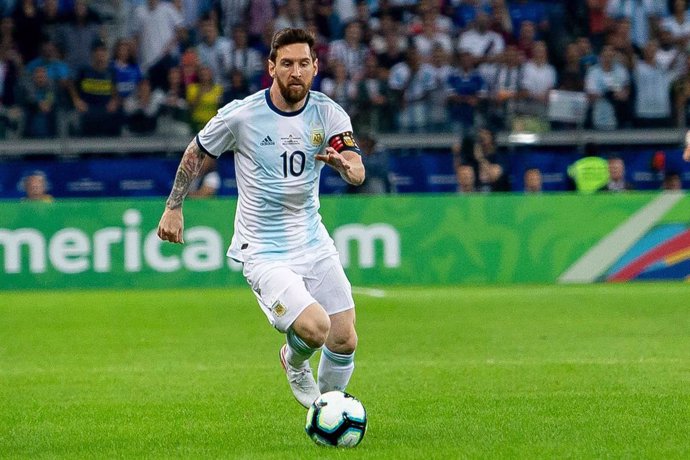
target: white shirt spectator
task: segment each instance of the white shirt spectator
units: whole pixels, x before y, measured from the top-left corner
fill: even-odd
[[[183,26],[183,17],[169,2],[155,2],[153,9],[149,9],[148,3],[135,8],[132,34],[138,38],[140,68],[145,72],[154,64],[161,59],[177,40],[177,30]]]
[[[521,84],[521,88],[527,91],[530,96],[538,97],[542,97],[556,86],[557,79],[556,72],[553,66],[549,64],[538,65],[532,61],[528,61],[523,67]]]
[[[354,47],[349,44],[346,40],[342,39],[343,40],[336,40],[331,43],[328,54],[328,62],[343,62],[346,66],[348,70],[348,77],[357,79],[361,77],[364,69],[364,64],[368,51],[366,46],[359,44]]]
[[[432,105],[432,93],[437,90],[442,91],[438,86],[436,72],[430,64],[421,64],[415,73],[406,61],[392,66],[389,77],[389,87],[393,90],[403,91],[404,108],[400,111],[400,125],[403,130],[414,130],[426,128],[430,121],[428,115]]]
[[[493,31],[489,30],[482,33],[473,28],[462,33],[459,38],[458,43],[458,50],[470,52],[475,57],[479,58],[498,55],[504,51],[505,43],[501,35]]]
[[[664,18],[661,22],[661,27],[669,31],[674,38],[685,38],[690,37],[690,15],[686,12],[684,17],[683,22],[679,23],[675,16],[671,15]]]
[[[606,14],[613,19],[628,18],[631,22],[631,39],[633,43],[639,47],[643,47],[648,41],[650,36],[649,23],[649,18],[666,16],[668,12],[665,0],[609,0],[606,7]]]
[[[233,66],[231,61],[233,50],[233,46],[232,41],[225,37],[217,37],[213,43],[207,43],[204,41],[199,42],[196,48],[199,59],[202,64],[212,69],[215,81],[225,87],[229,86],[229,74]]]
[[[591,67],[588,71],[585,78],[585,89],[588,94],[600,96],[594,102],[592,115],[594,127],[597,129],[611,130],[617,128],[617,121],[614,108],[611,104],[604,96],[608,91],[616,91],[629,85],[629,75],[625,67],[618,63],[614,63],[610,71],[606,71],[598,64]]]

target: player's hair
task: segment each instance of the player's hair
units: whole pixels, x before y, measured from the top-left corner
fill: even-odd
[[[271,50],[269,56],[270,61],[275,62],[277,55],[278,49],[285,46],[297,43],[306,43],[309,47],[312,60],[316,60],[316,53],[314,49],[315,39],[311,33],[303,29],[295,28],[285,28],[276,32],[273,36],[271,43]]]

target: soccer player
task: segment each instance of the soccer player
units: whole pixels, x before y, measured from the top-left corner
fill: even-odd
[[[217,158],[223,152],[233,150],[238,186],[238,200],[234,223],[234,233],[227,255],[243,264],[243,273],[254,292],[261,308],[275,328],[286,334],[286,344],[280,349],[280,358],[294,396],[306,408],[323,392],[345,389],[354,369],[354,353],[357,342],[354,305],[350,286],[339,260],[334,244],[321,221],[318,196],[319,174],[325,163],[337,170],[346,182],[357,186],[364,181],[365,173],[359,149],[354,139],[350,119],[341,107],[321,93],[310,90],[318,65],[314,50],[314,37],[304,30],[288,28],[279,31],[273,36],[268,69],[273,80],[270,88],[230,103],[218,111],[185,150],[158,229],[159,238],[175,243],[183,243],[183,201],[206,156]],[[318,368],[318,386],[313,376],[309,359],[321,347],[322,351]]]

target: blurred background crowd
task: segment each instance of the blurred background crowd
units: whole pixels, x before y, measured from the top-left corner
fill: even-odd
[[[686,124],[690,89],[688,50],[690,19],[685,0],[593,0],[540,2],[528,0],[175,0],[3,0],[0,28],[0,107],[3,132],[20,137],[41,138],[61,135],[116,136],[125,133],[146,134],[173,129],[181,132],[198,130],[223,104],[270,85],[265,65],[273,31],[287,26],[308,28],[317,36],[320,72],[314,87],[338,101],[351,115],[355,124],[377,132],[440,132],[475,128],[549,130],[564,127],[547,119],[549,92],[555,89],[587,93],[590,108],[583,125],[602,130],[626,127],[672,127]]]
[[[583,128],[606,131],[629,128],[685,128],[690,110],[690,17],[686,0],[418,0],[1,0],[0,13],[0,138],[17,139],[166,135],[187,136],[199,130],[224,104],[271,85],[266,66],[272,33],[284,27],[306,27],[316,35],[320,71],[313,88],[330,96],[350,113],[356,132],[393,133],[454,133],[473,141],[453,146],[454,169],[459,179],[461,166],[472,166],[475,177],[491,178],[499,172],[489,167],[482,149],[493,149],[491,139],[498,131],[543,132]],[[550,117],[555,93],[572,100],[584,100],[582,119]],[[493,189],[510,189],[503,178]]]

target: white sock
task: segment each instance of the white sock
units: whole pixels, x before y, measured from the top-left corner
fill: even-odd
[[[286,359],[290,365],[296,368],[300,368],[317,350],[308,346],[292,329],[289,329],[286,335],[287,347]]]
[[[348,384],[354,369],[354,352],[350,354],[342,354],[333,352],[323,346],[318,369],[318,382],[321,393],[337,390],[344,391]]]

